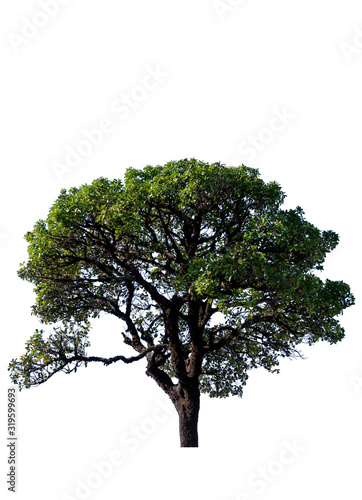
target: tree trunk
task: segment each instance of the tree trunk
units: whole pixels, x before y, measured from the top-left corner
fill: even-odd
[[[180,443],[181,447],[198,447],[198,432],[197,428],[198,424],[198,419],[200,404],[200,393],[198,388],[191,390],[190,389],[184,390],[181,389],[182,394],[177,403],[176,407],[179,417],[179,427]]]

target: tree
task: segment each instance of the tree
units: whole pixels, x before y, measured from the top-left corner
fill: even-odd
[[[276,373],[279,358],[300,356],[297,345],[325,340],[332,344],[344,338],[344,331],[335,317],[355,302],[349,286],[341,281],[323,281],[313,272],[322,270],[326,254],[336,247],[339,237],[332,231],[321,231],[305,220],[302,209],[283,210],[284,193],[276,182],[263,183],[257,170],[245,167],[227,167],[219,163],[208,164],[190,158],[160,166],[148,166],[142,170],[127,168],[124,181],[99,178],[89,185],[62,191],[52,207],[46,220],[39,220],[25,237],[28,244],[29,260],[20,267],[19,276],[35,285],[36,301],[32,311],[44,323],[54,323],[54,331],[45,338],[43,330],[37,330],[27,343],[25,355],[11,361],[9,368],[13,382],[27,388],[41,384],[60,371],[69,373],[90,362],[102,362],[105,366],[120,361],[131,363],[142,360],[146,361],[146,372],[170,398],[178,413],[181,446],[198,446],[197,426],[201,392],[214,397],[241,396],[250,369],[261,366]],[[129,357],[121,354],[107,358],[87,355],[90,320],[98,317],[102,311],[121,319],[124,329],[122,335],[124,343],[134,349],[136,355]]]

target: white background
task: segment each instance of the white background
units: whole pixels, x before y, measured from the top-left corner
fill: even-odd
[[[166,399],[153,381],[144,375],[144,361],[136,365],[88,366],[71,375],[59,374],[40,387],[22,391],[18,396],[18,499],[47,499],[200,498],[231,500],[250,499],[283,500],[361,498],[361,466],[362,346],[359,315],[360,279],[360,204],[362,153],[362,5],[358,0],[306,0],[182,1],[63,0],[48,18],[38,1],[10,0],[1,3],[1,198],[0,249],[2,286],[1,417],[6,417],[7,366],[10,359],[24,353],[24,343],[40,325],[29,309],[34,300],[32,286],[17,277],[18,264],[26,259],[24,235],[39,218],[44,218],[62,187],[78,186],[99,177],[120,178],[128,166],[139,168],[185,158],[236,165],[243,163],[259,169],[263,180],[277,180],[288,195],[286,207],[303,206],[307,219],[322,229],[332,229],[340,235],[340,245],[327,259],[324,277],[349,282],[357,302],[341,318],[347,337],[337,345],[320,344],[304,350],[308,360],[283,361],[280,375],[272,375],[260,369],[251,374],[242,399],[213,400],[202,397],[199,427],[200,448],[179,450],[177,412],[157,409]],[[60,176],[54,171],[54,162],[65,163],[67,147],[76,148],[84,137],[82,130],[94,130],[104,118],[110,120],[114,127],[80,164]],[[90,352],[100,355],[125,353],[118,322],[105,317],[95,322]],[[1,420],[1,496],[6,489],[6,420]],[[137,100],[125,118],[111,110],[115,101],[132,92]],[[106,470],[108,477],[97,476],[95,466],[109,460],[117,450],[125,457],[123,464]],[[143,94],[139,87],[151,67],[163,73],[162,81]],[[260,151],[246,153],[245,145],[253,135],[260,138]],[[142,439],[123,442],[122,436],[131,434],[137,426],[143,429]],[[273,132],[270,128],[279,112],[290,116]],[[165,421],[155,422],[155,411]],[[288,445],[297,449],[286,456]],[[78,485],[91,483],[89,491]]]

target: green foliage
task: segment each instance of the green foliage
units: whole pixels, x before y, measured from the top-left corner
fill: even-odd
[[[152,359],[159,369],[173,377],[180,375],[172,352],[191,362],[192,352],[202,352],[200,378],[201,390],[218,397],[241,393],[249,369],[260,366],[273,371],[278,364],[278,356],[295,356],[297,345],[303,342],[311,344],[321,339],[333,343],[342,339],[345,333],[335,317],[355,302],[348,285],[340,281],[323,281],[313,273],[323,269],[324,256],[338,245],[338,236],[332,231],[321,231],[305,220],[302,208],[283,210],[284,193],[276,182],[263,183],[257,170],[245,167],[227,167],[218,163],[210,164],[191,159],[170,162],[163,166],[148,166],[141,170],[128,168],[123,181],[100,178],[89,185],[62,191],[45,220],[39,220],[27,235],[29,260],[20,267],[19,276],[34,284],[37,297],[33,312],[45,323],[84,324],[104,311],[119,317],[126,325],[124,340],[139,352],[159,342],[169,345],[169,352]],[[29,374],[39,355],[50,371],[55,362],[40,337],[33,336],[21,370],[18,362],[12,362],[13,373],[24,373],[24,386],[34,385]],[[166,328],[168,313],[173,310],[177,316],[177,340]],[[79,341],[70,335],[68,355]],[[84,334],[77,350],[86,346]]]
[[[20,389],[38,385],[46,381],[55,373],[59,371],[65,371],[69,373],[77,370],[77,368],[82,362],[78,360],[74,360],[71,364],[68,363],[67,356],[85,356],[85,349],[89,346],[89,342],[87,338],[88,329],[87,327],[75,329],[70,326],[61,328],[57,327],[54,328],[54,333],[49,335],[47,339],[43,338],[44,330],[37,330],[26,343],[25,347],[27,352],[18,359],[14,359],[10,362],[9,367],[12,382],[18,385]]]

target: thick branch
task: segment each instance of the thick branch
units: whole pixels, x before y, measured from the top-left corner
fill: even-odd
[[[154,353],[148,353],[147,357],[148,361],[146,372],[146,374],[152,378],[166,394],[170,397],[172,401],[174,401],[175,395],[175,385],[172,381],[169,375],[162,370],[158,366],[155,358]]]

